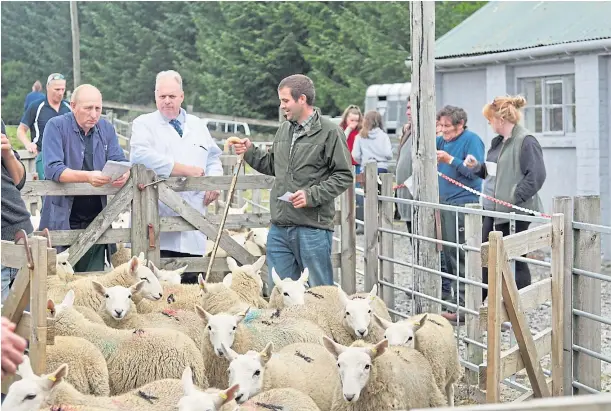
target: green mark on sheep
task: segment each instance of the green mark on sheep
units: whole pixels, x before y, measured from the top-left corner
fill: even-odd
[[[261,311],[256,309],[250,309],[244,318],[242,322],[244,324],[248,324],[254,321],[260,317],[261,315]]]
[[[117,348],[117,344],[111,341],[105,340],[104,340],[101,345],[100,350],[104,357],[107,358],[113,354],[114,354]]]

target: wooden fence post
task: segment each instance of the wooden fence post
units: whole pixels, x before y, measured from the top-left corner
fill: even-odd
[[[467,245],[473,247],[480,249],[482,241],[482,216],[478,214],[465,213],[465,237]],[[473,251],[466,251],[466,279],[482,283],[482,269],[480,253]],[[465,307],[477,311],[482,304],[482,288],[473,285],[465,284]],[[467,313],[466,322],[467,334],[468,338],[479,342],[483,341],[481,329],[479,325],[479,318],[478,318]],[[483,349],[473,344],[467,343],[467,360],[472,363],[478,365],[483,362]],[[478,385],[479,375],[477,371],[466,370],[465,378],[469,385]],[[482,210],[481,204],[467,204],[466,208],[474,210]]]
[[[30,357],[33,371],[38,375],[46,372],[47,319],[47,238],[40,236],[32,236],[30,239],[30,246],[34,263],[34,269],[31,273],[29,290],[30,289],[29,301],[31,317],[31,332],[29,341]]]
[[[386,229],[392,229],[394,221],[394,212],[395,202],[383,201],[381,205],[381,211],[379,214],[379,226]],[[394,258],[393,239],[393,234],[382,232],[380,234],[380,255],[390,258]],[[394,284],[394,264],[388,261],[382,260],[380,263],[381,268],[379,278],[387,282]],[[381,196],[393,197],[393,174],[385,173],[380,175],[382,183]],[[389,309],[394,309],[394,289],[390,287],[381,285],[381,297]]]
[[[377,284],[378,272],[378,202],[377,165],[374,161],[365,165],[365,196],[364,200],[365,248],[365,254],[364,258],[365,268],[364,291],[370,292],[374,284]]]
[[[565,327],[564,322],[564,282],[563,278],[564,272],[564,233],[565,231],[563,214],[558,213],[554,213],[552,217],[552,242],[551,249],[552,301],[552,345],[551,349],[552,379],[552,396],[563,396],[564,386],[564,364],[563,351],[564,331]]]
[[[574,266],[579,269],[599,273],[601,266],[601,233],[583,230],[575,230],[574,235]],[[601,315],[601,281],[581,275],[576,275],[573,279],[573,309],[597,315]],[[573,318],[573,344],[601,353],[601,323],[575,314]],[[601,391],[601,361],[584,353],[574,351],[574,379],[582,384]],[[577,196],[574,201],[573,221],[592,224],[600,224],[601,220],[600,196]],[[576,394],[588,394],[585,390],[576,389]]]
[[[502,232],[492,231],[489,236],[488,269],[488,312],[487,335],[487,363],[486,386],[486,399],[487,403],[496,403],[500,402],[500,371],[501,363],[500,359],[501,355],[501,310],[502,280],[503,254],[504,252]]]
[[[355,188],[352,184],[340,197],[341,231],[341,285],[343,290],[350,295],[356,293],[356,243],[355,210]]]
[[[573,207],[573,201],[571,197],[566,196],[564,197],[554,197],[553,213],[561,213],[564,215],[563,224],[564,237],[563,268],[562,278],[563,284],[564,303],[562,312],[563,332],[563,395],[571,396],[573,392],[572,386],[573,378],[573,351],[572,347],[573,339],[573,316],[572,312],[573,304],[573,276],[572,272],[573,268],[574,232],[572,225]],[[552,311],[556,311],[552,300]],[[554,388],[554,395],[558,395],[556,393]]]
[[[148,250],[147,241],[146,205],[144,202],[144,192],[139,190],[138,185],[147,183],[146,167],[141,164],[136,164],[131,169],[130,177],[133,182],[133,196],[131,222],[131,234],[130,239],[132,252],[132,256],[138,256],[142,251],[146,257]]]
[[[332,236],[332,255],[336,254],[341,253],[341,225],[334,225],[334,230]],[[332,267],[333,275],[333,280],[336,284],[340,282],[341,259],[340,261],[340,265]],[[336,198],[334,201],[334,208],[337,210],[340,205],[340,198]],[[340,240],[336,240],[337,237]]]

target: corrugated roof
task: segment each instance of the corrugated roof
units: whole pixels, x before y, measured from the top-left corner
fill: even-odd
[[[542,1],[538,2],[518,1],[492,1],[474,13],[463,22],[436,41],[435,48],[435,58],[439,59],[463,56],[486,54],[545,46],[556,44],[611,38],[611,1],[568,1]]]

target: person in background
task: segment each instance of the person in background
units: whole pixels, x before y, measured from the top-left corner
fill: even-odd
[[[35,101],[41,100],[45,98],[45,94],[41,92],[42,88],[42,83],[38,80],[36,80],[33,85],[32,87],[32,91],[26,95],[24,102],[24,111],[26,110],[29,105]]]
[[[407,121],[402,128],[402,134],[400,138],[396,166],[396,178],[397,184],[404,184],[412,175],[412,130],[411,103],[408,96],[406,111]],[[411,205],[397,203],[397,209],[400,221],[405,221],[408,232],[412,233],[412,209]],[[401,187],[396,190],[396,197],[404,199],[413,200],[412,192],[406,187]]]
[[[356,162],[362,165],[361,173],[364,172],[365,165],[370,162],[376,162],[379,173],[388,173],[388,161],[393,160],[392,147],[389,136],[383,130],[382,116],[377,111],[371,110],[365,114],[362,128],[355,140],[352,152],[352,156]]]
[[[463,164],[469,153],[479,161],[483,161],[485,145],[481,138],[475,133],[467,129],[467,114],[462,108],[451,106],[446,106],[438,112],[437,119],[441,127],[442,135],[437,137],[437,153],[438,171],[470,188],[481,191],[482,180],[474,171]],[[463,207],[470,203],[479,203],[478,196],[450,182],[439,176],[439,199],[441,204]],[[441,220],[442,240],[457,244],[465,243],[464,222],[464,213],[441,210]],[[465,278],[465,254],[463,250],[455,247],[443,245],[443,251],[447,269],[449,274]],[[457,288],[457,281],[448,279],[442,277],[442,299],[447,302],[458,304],[464,308],[464,282]],[[442,314],[451,321],[464,322],[464,315],[460,316],[446,307],[448,311]]]
[[[1,225],[0,229],[1,235],[1,239],[7,241],[14,241],[16,231],[23,230],[29,235],[33,232],[30,216],[20,192],[24,185],[26,180],[26,172],[25,167],[21,161],[19,155],[12,147],[10,141],[7,137],[4,122],[0,120],[1,124],[1,163],[2,169],[1,192],[0,201],[1,199]],[[17,275],[18,269],[2,266],[1,269],[1,301],[3,304],[8,296],[10,286]]]
[[[519,124],[521,117],[520,109],[527,105],[523,96],[505,96],[496,98],[484,106],[483,113],[497,136],[493,138],[484,163],[471,154],[466,157],[465,163],[478,177],[485,179],[483,193],[498,199],[535,211],[543,211],[542,203],[538,194],[546,180],[546,170],[541,146],[531,132]],[[510,235],[510,222],[506,219],[483,217],[482,242],[489,241],[490,231],[502,231],[504,236]],[[515,278],[518,290],[531,284],[531,275],[527,263],[515,261]],[[483,198],[483,210],[520,214],[524,213]],[[516,233],[528,230],[530,222],[516,220]],[[488,284],[488,270],[484,267],[482,271],[483,282]],[[482,301],[487,298],[487,290],[483,289]]]
[[[342,130],[343,130],[346,137],[347,145],[350,152],[352,151],[356,137],[359,133],[362,127],[363,117],[360,108],[355,105],[349,105],[345,110],[342,116],[342,119],[339,125]],[[360,171],[359,163],[357,162],[351,156],[352,164],[356,169],[357,175]]]
[[[43,154],[46,179],[61,183],[88,183],[97,188],[110,183],[115,187],[122,187],[130,176],[129,171],[113,182],[101,172],[107,160],[122,162],[127,161],[118,140],[114,127],[106,120],[101,118],[102,96],[97,88],[86,83],[76,88],[71,97],[72,112],[50,119],[45,128],[44,137]],[[69,196],[48,196],[43,203],[41,215],[40,229],[59,230],[69,230],[86,229],[107,204],[107,196],[97,195]],[[108,262],[112,253],[112,245],[94,244],[73,267],[75,272],[104,271],[106,250]],[[62,251],[63,247],[58,247],[58,252]]]
[[[38,178],[42,180],[45,178],[44,171],[44,164],[42,148],[45,127],[52,118],[63,115],[71,111],[70,105],[63,99],[66,86],[66,81],[64,76],[59,73],[53,73],[48,77],[46,85],[47,95],[29,105],[23,115],[17,130],[17,137],[24,145],[27,150],[33,154],[37,154],[36,161],[36,169]],[[27,136],[27,130],[30,130],[31,142]]]
[[[309,283],[311,287],[322,285],[333,285],[333,271],[331,257],[335,209],[335,199],[355,182],[345,136],[340,127],[322,115],[315,105],[315,89],[312,80],[305,75],[297,74],[283,79],[278,86],[280,105],[288,121],[283,122],[277,132],[272,146],[268,151],[255,147],[247,137],[234,145],[236,154],[244,154],[244,160],[260,173],[276,177],[270,194],[271,222],[267,243],[267,263],[270,271],[274,268],[281,279],[290,278],[297,281],[306,266],[309,271]],[[291,193],[286,200],[279,199],[287,192]]]
[[[157,111],[139,116],[133,122],[130,143],[130,156],[132,163],[139,163],[156,172],[158,176],[163,178],[178,176],[186,177],[209,176],[223,176],[223,170],[220,157],[222,152],[212,138],[208,129],[201,119],[185,111],[181,106],[184,100],[183,82],[179,72],[171,70],[157,73],[155,84],[155,99]],[[202,257],[206,249],[206,235],[197,230],[178,232],[164,232],[160,234],[161,258],[190,257]],[[208,206],[219,197],[219,190],[207,191],[191,191],[178,193],[188,204],[204,215]],[[182,276],[182,283],[197,283],[197,272],[185,272]],[[168,206],[159,202],[159,212],[161,216],[177,216]]]
[[[1,342],[0,346],[1,354],[1,374],[3,378],[8,375],[14,375],[19,365],[23,362],[27,341],[19,335],[15,333],[16,325],[8,320],[6,317],[1,317]]]

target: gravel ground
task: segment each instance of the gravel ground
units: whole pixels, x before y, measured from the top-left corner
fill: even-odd
[[[551,306],[544,305],[527,313],[530,329],[533,334],[551,326]],[[486,396],[475,386],[470,386],[461,380],[456,390],[456,405],[474,403]],[[393,240],[395,259],[411,262],[412,256],[410,243],[407,237],[395,235]],[[412,284],[411,268],[395,265],[394,271],[397,284],[402,287],[411,288]],[[602,288],[602,316],[611,319],[611,284],[603,281]],[[397,311],[410,315],[412,302],[410,297],[403,292],[395,291],[395,302]],[[611,327],[602,323],[602,353],[611,357]],[[549,268],[529,264],[533,282],[542,280],[550,275]],[[508,402],[514,400],[520,396],[522,392],[501,384],[501,402]],[[611,392],[611,365],[602,361],[603,391]],[[505,350],[518,343],[510,344],[510,332],[502,332],[501,349]],[[516,375],[516,382],[526,386],[530,385],[525,370]],[[535,259],[550,261],[549,253],[536,252],[528,256]],[[357,274],[357,291],[364,291],[364,279],[362,275]],[[357,270],[364,270],[363,255],[357,251]],[[550,362],[549,355],[542,358],[542,365],[544,369],[549,369]],[[600,272],[611,275],[611,264],[604,264]],[[461,357],[465,359],[466,344],[460,340],[460,349]],[[357,235],[357,246],[364,247],[364,235]],[[395,222],[395,230],[406,231],[403,223]],[[459,330],[461,337],[466,336],[466,328],[462,325]],[[486,333],[484,332],[484,344],[486,340]]]

